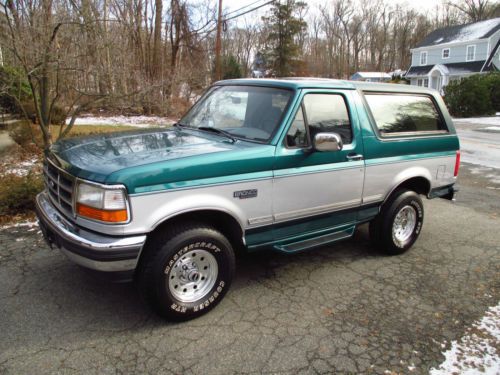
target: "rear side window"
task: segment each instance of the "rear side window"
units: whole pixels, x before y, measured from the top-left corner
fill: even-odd
[[[403,133],[423,133],[447,130],[446,126],[435,105],[435,104],[429,96],[419,95],[392,94],[388,95],[384,94],[364,94],[381,136],[394,136],[403,135]]]

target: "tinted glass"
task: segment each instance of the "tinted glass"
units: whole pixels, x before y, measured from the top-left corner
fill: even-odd
[[[283,114],[294,92],[287,90],[263,87],[243,86],[220,86],[212,89],[181,119],[180,124],[192,127],[208,127],[221,129],[238,138],[261,141],[268,141],[278,127]]]
[[[442,130],[446,129],[431,98],[426,96],[401,95],[364,94],[379,130],[382,135],[391,135],[391,133],[418,132],[424,132]]]
[[[307,94],[304,99],[305,111],[310,133],[312,139],[318,132],[334,132],[340,135],[344,144],[348,144],[352,142],[352,133],[350,121],[346,104],[342,95],[334,94]]]
[[[308,141],[305,123],[303,114],[302,107],[300,107],[290,128],[287,134],[287,145],[290,147],[305,147],[308,145]]]

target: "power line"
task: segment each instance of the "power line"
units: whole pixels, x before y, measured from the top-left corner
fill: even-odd
[[[236,13],[244,9],[254,5],[262,1],[263,0],[257,0],[238,9],[231,11],[226,14],[226,16],[230,15],[234,13]]]
[[[275,2],[277,0],[272,0],[244,12],[231,17],[225,18],[223,21],[225,22],[239,17],[254,11],[258,9],[268,5]]]

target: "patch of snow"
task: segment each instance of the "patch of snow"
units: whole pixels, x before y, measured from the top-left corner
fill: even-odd
[[[444,353],[445,361],[437,368],[431,368],[430,375],[441,375],[454,373],[467,375],[478,374],[496,375],[500,373],[500,354],[498,350],[500,343],[500,304],[489,308],[484,317],[473,325],[469,332],[458,341],[452,341],[451,348]]]
[[[460,124],[463,123],[473,124],[486,125],[500,126],[500,116],[493,116],[491,117],[486,117],[464,118],[453,118],[453,122]]]
[[[500,23],[500,21],[497,17],[496,19],[492,19],[474,23],[467,26],[462,27],[459,31],[454,38],[446,41],[447,43],[451,43],[469,41],[480,39],[488,32],[486,31],[493,29],[496,25]]]
[[[126,116],[121,115],[117,116],[103,117],[86,116],[80,117],[75,120],[75,125],[124,125],[142,128],[145,128],[155,126],[167,126],[171,125],[176,121],[170,118],[155,116]],[[70,121],[70,118],[66,121],[67,125]]]
[[[28,228],[38,227],[38,222],[36,221],[25,221],[27,222],[23,222],[12,224],[0,226],[0,230],[7,229],[25,227],[30,227]]]
[[[491,126],[487,127],[480,130],[488,130],[493,131],[500,132],[500,126]]]
[[[5,161],[2,166],[2,173],[0,173],[0,177],[3,177],[8,174],[14,174],[21,177],[28,175],[31,170],[39,165],[39,160],[36,156],[32,158],[24,161],[14,163],[10,161]]]

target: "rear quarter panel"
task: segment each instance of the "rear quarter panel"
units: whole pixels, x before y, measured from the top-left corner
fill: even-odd
[[[376,130],[376,125],[368,105],[364,99],[362,90],[358,90],[358,101],[359,115],[365,152],[365,180],[363,192],[363,203],[371,203],[385,200],[390,193],[400,184],[413,177],[423,177],[429,181],[432,188],[448,185],[455,183],[454,171],[456,156],[456,152],[459,148],[459,141],[450,116],[442,99],[435,90],[424,90],[417,88],[414,93],[431,96],[448,128],[448,133],[422,136],[410,136],[394,138],[381,137]],[[411,93],[411,88],[406,87],[400,91],[406,94]],[[397,92],[397,85],[392,85],[391,91]]]

